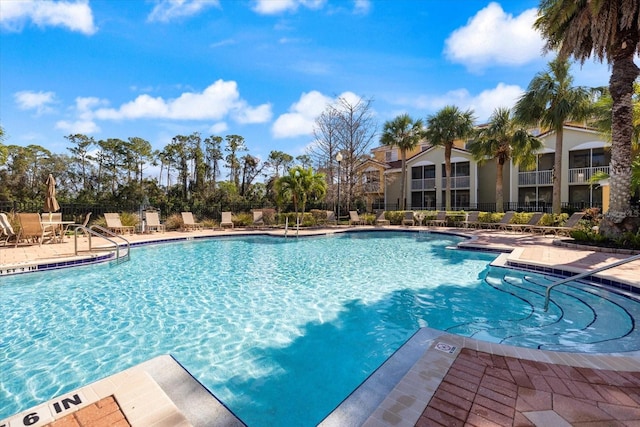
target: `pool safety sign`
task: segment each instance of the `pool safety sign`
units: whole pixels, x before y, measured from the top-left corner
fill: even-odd
[[[36,427],[43,426],[56,420],[89,404],[82,392],[76,391],[59,397],[48,402],[30,409],[4,420],[0,421],[0,427],[25,427],[23,426]]]
[[[455,351],[457,347],[442,342],[438,342],[435,347],[438,350],[446,353],[453,354]]]

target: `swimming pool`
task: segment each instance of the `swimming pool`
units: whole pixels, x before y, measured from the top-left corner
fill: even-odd
[[[488,266],[496,255],[447,249],[463,239],[451,235],[404,232],[362,232],[288,240],[264,236],[222,238],[134,248],[131,261],[116,266],[102,265],[3,278],[0,293],[3,320],[0,324],[0,419],[161,354],[171,354],[250,426],[273,425],[315,425],[419,328],[425,326],[497,342],[563,350],[596,351],[637,350],[639,343],[633,322],[640,314],[637,303],[623,295],[578,284],[555,289],[549,313],[542,312],[544,286],[552,279],[543,276]]]

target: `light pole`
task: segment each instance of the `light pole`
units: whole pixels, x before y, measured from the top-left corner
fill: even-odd
[[[339,224],[340,208],[340,182],[341,178],[340,171],[341,162],[343,159],[341,152],[338,152],[335,158],[338,164],[338,178],[337,189],[336,218],[336,224]]]

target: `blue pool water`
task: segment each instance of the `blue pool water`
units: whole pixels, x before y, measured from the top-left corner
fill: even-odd
[[[131,261],[118,265],[102,265],[2,278],[0,289],[0,419],[161,354],[171,354],[249,426],[314,426],[416,331],[425,326],[495,342],[558,350],[585,351],[631,351],[640,346],[633,319],[640,318],[638,303],[626,296],[578,284],[557,288],[548,314],[542,311],[545,286],[552,278],[488,266],[496,255],[447,249],[462,238],[438,234],[391,232],[361,232],[291,240],[264,236],[213,239],[134,248]]]

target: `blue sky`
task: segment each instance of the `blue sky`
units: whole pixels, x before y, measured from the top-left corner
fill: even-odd
[[[536,73],[544,70],[551,57],[541,55],[542,40],[531,26],[536,16],[537,0],[504,0],[500,2],[465,0],[79,0],[54,1],[0,0],[0,124],[6,132],[5,144],[37,144],[57,153],[68,153],[65,135],[81,133],[100,139],[142,137],[159,150],[175,136],[200,132],[203,136],[237,134],[245,138],[249,153],[265,160],[272,149],[298,156],[313,142],[314,119],[338,96],[372,98],[372,109],[381,130],[383,123],[404,112],[421,119],[449,104],[474,110],[479,123],[486,121],[495,107],[512,106]],[[599,86],[608,84],[609,72],[607,65],[589,62],[572,66],[576,85]]]

